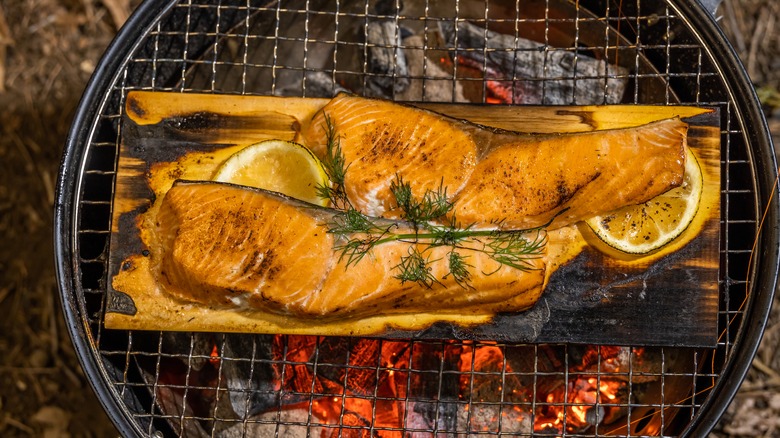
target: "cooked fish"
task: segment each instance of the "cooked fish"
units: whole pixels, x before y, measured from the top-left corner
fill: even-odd
[[[466,186],[454,196],[454,216],[464,223],[477,223],[485,221],[503,221],[501,226],[520,229],[548,224],[549,229],[558,228],[629,205],[642,203],[682,183],[684,174],[687,125],[678,119],[668,119],[634,128],[540,137],[518,136],[517,140],[503,144],[493,149],[478,162]]]
[[[306,145],[321,158],[325,156],[329,139],[327,125],[332,123],[348,168],[346,173],[345,186],[349,198],[354,207],[370,216],[384,216],[397,218],[394,198],[390,189],[390,183],[399,175],[412,184],[413,195],[420,198],[428,191],[434,191],[441,187],[446,188],[448,194],[453,195],[464,188],[477,163],[477,144],[468,130],[473,129],[473,125],[445,117],[433,112],[416,109],[384,100],[361,98],[346,94],[338,94],[313,118],[305,135]]]
[[[351,264],[337,251],[342,238],[329,232],[328,225],[337,211],[315,206],[267,191],[214,182],[180,182],[169,190],[162,201],[156,220],[156,242],[150,249],[156,276],[165,290],[176,297],[209,305],[270,312],[298,317],[335,318],[368,315],[427,312],[434,302],[440,313],[487,314],[503,311],[521,311],[533,305],[542,292],[545,270],[544,245],[537,255],[528,259],[528,270],[519,270],[501,264],[483,252],[463,249],[472,274],[469,288],[465,288],[447,273],[446,257],[450,247],[421,248],[419,243],[398,241],[381,244],[360,260]],[[416,249],[424,253],[429,261],[430,273],[441,281],[428,286],[398,280],[395,270],[402,258]],[[477,248],[486,243],[484,239],[463,243],[465,247]],[[406,224],[385,221],[381,224],[405,230]]]
[[[551,230],[628,205],[642,203],[682,183],[684,169],[687,125],[676,117],[633,128],[555,135],[529,135],[494,130],[444,116],[434,112],[391,102],[341,94],[330,101],[311,121],[304,136],[308,146],[322,158],[326,154],[328,141],[335,139],[328,135],[328,123],[332,127],[348,167],[345,182],[348,198],[355,208],[371,216],[398,217],[398,210],[389,186],[397,176],[412,184],[413,194],[420,198],[425,192],[442,188],[453,203],[455,219],[464,224],[479,226],[499,226],[506,229],[523,229],[547,225]]]

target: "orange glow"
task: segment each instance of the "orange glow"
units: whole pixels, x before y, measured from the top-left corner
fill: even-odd
[[[617,397],[616,393],[618,388],[614,387],[610,387],[612,386],[606,382],[602,382],[599,388],[602,395],[606,396],[610,401],[614,401]]]
[[[586,411],[584,407],[582,406],[574,406],[570,409],[580,423],[586,423]]]
[[[217,345],[215,344],[214,344],[211,352],[209,361],[212,365],[217,366],[219,365],[220,361]]]
[[[560,373],[565,365],[558,361],[554,374],[547,368],[541,376],[529,378],[527,370],[514,370],[512,366],[526,359],[524,350],[491,342],[412,342],[365,339],[348,341],[304,336],[290,336],[275,340],[278,367],[275,372],[282,380],[279,390],[288,394],[322,394],[311,402],[311,412],[321,424],[346,426],[355,430],[370,428],[382,430],[382,437],[402,438],[404,427],[424,429],[432,427],[437,418],[425,417],[438,409],[458,409],[446,415],[462,415],[468,412],[470,432],[498,430],[499,425],[520,424],[533,418],[533,431],[556,435],[579,433],[607,420],[625,395],[626,381],[609,375],[628,357],[624,349],[608,347],[593,347],[583,351],[581,362],[569,366],[568,374]],[[546,367],[557,359],[552,355],[549,363],[545,352],[533,360],[537,367]],[[320,436],[326,438],[338,436],[339,427],[324,427]],[[310,401],[297,401],[283,409],[305,409]],[[311,359],[316,356],[320,364],[336,363],[340,366],[318,366],[315,375]],[[437,396],[463,402],[439,404]],[[529,381],[542,381],[535,390]],[[215,346],[212,357],[219,360]]]
[[[643,353],[643,349],[632,350],[628,355],[626,350],[615,347],[595,347],[586,351],[583,355],[581,363],[571,369],[573,377],[565,385],[540,396],[546,403],[535,416],[534,431],[548,433],[575,433],[587,430],[596,423],[603,424],[607,421],[614,421],[613,412],[620,412],[620,408],[613,405],[622,403],[620,394],[625,394],[626,382],[625,377],[613,376],[630,357],[634,360]],[[596,373],[601,373],[600,378]]]

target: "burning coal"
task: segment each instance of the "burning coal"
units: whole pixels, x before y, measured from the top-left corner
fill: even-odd
[[[491,342],[399,340],[307,336],[193,335],[199,341],[179,346],[190,358],[188,364],[172,355],[159,367],[155,400],[175,428],[192,436],[236,436],[283,431],[285,436],[337,436],[416,437],[447,436],[467,432],[473,435],[503,433],[579,433],[616,423],[625,417],[643,385],[654,382],[659,362],[643,349],[604,347],[505,345]],[[155,365],[149,363],[147,379],[154,380]]]

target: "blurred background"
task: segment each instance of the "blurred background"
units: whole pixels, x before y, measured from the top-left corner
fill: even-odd
[[[79,366],[61,314],[52,253],[52,207],[61,152],[81,93],[107,45],[140,0],[0,0],[0,436],[91,437],[117,436],[117,432],[104,413]],[[780,16],[780,3],[775,0],[723,0],[718,10],[719,23],[744,62],[764,106],[776,144],[780,144]],[[720,437],[780,437],[780,306],[775,305],[762,343],[750,373],[712,436]]]

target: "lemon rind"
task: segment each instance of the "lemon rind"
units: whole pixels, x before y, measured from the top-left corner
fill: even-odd
[[[687,163],[691,163],[691,169],[695,169],[696,184],[692,191],[695,202],[687,203],[694,206],[691,209],[687,208],[680,221],[680,225],[671,232],[665,234],[651,243],[637,245],[627,243],[627,239],[612,239],[603,229],[600,225],[602,219],[612,213],[604,215],[596,216],[585,221],[588,226],[599,239],[601,241],[609,247],[624,253],[634,255],[646,255],[657,251],[670,244],[684,234],[694,220],[698,212],[701,201],[704,183],[702,170],[699,162],[695,155],[690,149],[686,149],[686,175],[689,171]]]

